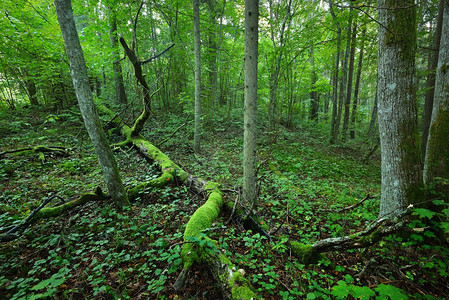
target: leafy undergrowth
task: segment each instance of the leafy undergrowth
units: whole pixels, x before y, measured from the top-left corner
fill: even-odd
[[[380,187],[380,172],[376,155],[365,163],[361,162],[371,146],[358,143],[329,147],[320,128],[303,130],[294,131],[280,129],[274,134],[263,135],[260,140],[260,203],[258,212],[276,239],[271,243],[264,237],[245,230],[241,223],[227,222],[229,216],[221,214],[207,235],[218,241],[220,247],[252,283],[258,295],[266,299],[340,299],[353,298],[404,299],[408,298],[427,299],[449,297],[448,274],[448,244],[435,236],[432,231],[424,229],[408,236],[392,236],[369,248],[328,253],[315,265],[305,265],[292,256],[287,247],[288,236],[306,244],[325,238],[351,234],[362,229],[377,216]],[[125,211],[117,212],[108,202],[90,203],[60,217],[39,222],[27,230],[24,235],[15,241],[0,245],[0,298],[27,299],[57,298],[156,299],[188,298],[219,299],[223,297],[206,266],[200,265],[191,270],[185,291],[177,293],[172,287],[181,269],[180,252],[185,225],[193,213],[205,200],[189,193],[186,187],[168,186],[158,190],[148,190]],[[44,159],[35,154],[9,155],[1,158],[0,181],[1,186],[0,231],[5,232],[9,226],[17,223],[48,196],[56,193],[67,200],[104,185],[93,151],[76,110],[54,115],[42,111],[24,112],[1,114],[0,132],[4,137],[0,142],[1,151],[43,144],[70,148],[67,155],[46,154]],[[214,133],[204,134],[202,154],[194,154],[190,145],[191,125],[187,125],[162,145],[161,149],[192,174],[220,182],[226,192],[225,199],[238,202],[241,171],[241,121],[229,119],[219,121]],[[159,176],[155,167],[132,149],[115,151],[125,185],[129,186]],[[157,144],[186,121],[174,114],[162,119],[151,119],[151,128],[143,134]],[[339,213],[334,211],[358,202],[367,195],[375,196],[356,208]],[[423,210],[415,212],[418,216],[438,221],[438,215],[431,215]],[[426,224],[417,219],[413,228],[426,228]],[[114,142],[121,140],[111,133]]]

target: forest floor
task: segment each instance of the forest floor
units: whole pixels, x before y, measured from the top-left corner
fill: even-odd
[[[266,299],[344,299],[349,298],[408,299],[449,298],[449,249],[447,241],[439,239],[429,230],[406,236],[394,235],[369,248],[329,252],[316,264],[304,265],[291,255],[286,244],[288,238],[305,243],[312,243],[323,238],[347,235],[361,230],[378,216],[380,187],[380,162],[378,153],[364,161],[372,146],[361,138],[342,145],[329,145],[327,129],[313,124],[306,124],[291,130],[279,128],[276,132],[261,134],[259,141],[259,214],[277,240],[271,243],[263,236],[245,230],[241,224],[228,221],[228,216],[222,213],[208,233],[251,282],[257,294]],[[170,185],[160,189],[150,189],[123,212],[119,212],[107,202],[90,202],[59,217],[39,222],[28,228],[20,238],[0,245],[0,298],[15,299],[40,299],[45,298],[68,299],[96,298],[101,299],[219,299],[223,297],[206,266],[197,264],[191,272],[185,290],[177,293],[172,286],[182,268],[180,254],[183,233],[189,218],[205,199],[190,193],[185,186]],[[54,114],[34,109],[25,109],[18,111],[0,112],[0,152],[39,145],[67,147],[67,155],[20,153],[0,156],[0,235],[12,225],[17,224],[48,197],[56,194],[67,201],[100,187],[105,188],[101,172],[86,132],[76,110]],[[182,128],[159,148],[190,174],[221,183],[226,200],[234,201],[238,198],[241,184],[242,136],[243,122],[237,118],[224,118],[215,122],[215,128],[204,134],[201,154],[194,153],[191,146],[191,122]],[[147,161],[134,149],[121,148],[115,151],[124,183],[127,187],[157,177],[159,172],[152,162]],[[184,117],[162,112],[160,118],[154,117],[150,119],[143,135],[156,145],[186,121]],[[358,202],[369,195],[374,196],[355,208],[341,212],[336,211]],[[114,142],[121,141],[117,134],[110,130],[110,139]],[[48,205],[57,205],[61,200],[55,200]]]

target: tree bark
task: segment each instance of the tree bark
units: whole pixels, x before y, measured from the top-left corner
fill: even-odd
[[[338,109],[336,121],[335,126],[335,133],[334,131],[335,139],[334,143],[338,140],[338,136],[340,132],[340,126],[342,114],[345,98],[345,90],[347,86],[348,68],[348,63],[350,54],[351,46],[351,40],[352,18],[352,6],[350,9],[350,18],[348,22],[347,29],[347,35],[346,48],[344,58],[342,65],[342,74],[340,84],[340,88],[338,100]]]
[[[434,94],[432,118],[428,137],[424,168],[424,180],[425,184],[431,183],[438,177],[449,179],[449,140],[448,136],[449,130],[449,38],[449,2],[444,0],[444,8],[440,47],[437,70],[436,73]],[[440,183],[436,185],[436,191],[439,192],[449,193],[449,187]]]
[[[378,0],[379,28],[378,92],[378,117],[381,147],[381,194],[380,217],[399,214],[411,203],[419,202],[422,198],[422,168],[418,143],[416,88],[414,84],[416,40],[416,8],[413,0],[394,1],[390,0]]]
[[[428,67],[428,71],[429,73],[427,77],[426,86],[427,90],[425,96],[425,100],[423,116],[423,124],[421,140],[421,145],[422,157],[426,157],[426,151],[429,132],[430,124],[432,117],[433,106],[434,98],[435,76],[435,72],[438,64],[440,43],[442,33],[443,13],[444,0],[440,0],[438,11],[437,24],[434,35],[433,47],[429,56]]]
[[[378,106],[378,97],[377,86],[376,89],[374,103],[372,111],[370,124],[367,136],[369,138],[374,134],[375,126],[377,120]]]
[[[362,39],[361,42],[361,46],[359,55],[357,71],[355,85],[354,90],[354,94],[352,110],[351,115],[351,123],[350,138],[353,139],[355,138],[355,124],[357,112],[358,101],[359,89],[360,85],[361,75],[363,60],[364,47],[365,43],[364,39],[366,31],[366,28],[364,28],[361,35]]]
[[[88,75],[83,53],[74,21],[72,8],[70,0],[54,0],[58,19],[61,29],[70,63],[70,67],[73,81],[79,105],[87,131],[91,139],[101,167],[103,172],[110,196],[116,205],[120,208],[125,205],[129,204],[126,192],[122,183],[114,156],[110,148],[104,132],[101,126],[100,122],[89,85]]]
[[[310,61],[312,70],[311,73],[311,93],[310,91],[311,102],[310,119],[315,121],[318,122],[318,115],[319,103],[318,94],[316,90],[316,88],[317,76],[315,71],[314,56],[314,49],[313,44],[310,50]]]
[[[201,137],[202,132],[201,111],[201,50],[200,27],[199,12],[200,0],[193,0],[193,12],[194,32],[194,36],[195,70],[195,91],[194,110],[195,114],[194,137],[194,149],[197,153],[200,151]]]
[[[337,102],[338,96],[338,84],[339,70],[340,56],[341,34],[341,27],[336,19],[336,16],[333,10],[333,6],[331,2],[330,7],[330,12],[334,21],[337,25],[337,48],[334,73],[332,77],[333,86],[332,93],[332,108],[331,127],[330,140],[330,144],[334,144],[336,142],[338,135],[338,127],[337,120],[338,106]]]
[[[347,83],[346,99],[344,107],[345,109],[343,122],[342,135],[342,139],[346,141],[348,128],[349,127],[350,109],[352,90],[353,77],[354,69],[355,51],[356,45],[357,30],[357,26],[355,23],[353,26],[351,40],[349,61],[349,65]]]
[[[257,200],[256,149],[257,143],[257,97],[258,87],[257,83],[258,63],[258,28],[259,6],[258,0],[245,0],[245,45],[244,56],[245,54],[244,65],[245,75],[244,82],[244,125],[243,174],[243,199],[247,202],[254,208],[256,204]]]
[[[122,68],[119,59],[120,59],[118,50],[117,46],[118,46],[117,30],[116,13],[115,8],[108,7],[108,11],[110,15],[110,29],[109,33],[110,43],[112,49],[113,55],[113,66],[115,86],[116,96],[116,102],[119,104],[127,104],[127,98],[125,90],[122,72]]]

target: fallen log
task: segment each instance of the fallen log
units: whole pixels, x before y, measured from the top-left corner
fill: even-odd
[[[209,228],[217,217],[223,204],[221,191],[212,183],[208,183],[205,189],[212,189],[206,203],[196,210],[187,224],[184,234],[184,241],[189,243],[184,244],[181,254],[183,261],[183,268],[175,284],[175,289],[182,290],[190,269],[194,263],[205,263],[208,267],[216,280],[220,285],[222,291],[225,297],[229,299],[254,299],[257,295],[253,292],[250,282],[243,276],[243,272],[237,269],[227,257],[216,247],[208,248],[202,246],[198,243],[191,242],[200,238],[202,233]],[[206,241],[211,245],[216,245],[217,242],[205,236]]]
[[[16,239],[21,236],[26,229],[33,224],[42,219],[46,219],[59,216],[63,213],[77,206],[83,205],[91,201],[98,201],[106,199],[106,196],[102,192],[98,187],[95,194],[83,194],[78,198],[74,200],[64,203],[58,206],[45,208],[45,206],[55,198],[60,198],[59,196],[55,195],[52,196],[43,201],[37,208],[32,211],[22,223],[18,225],[7,231],[7,232],[0,236],[0,242],[8,242]]]
[[[412,205],[410,206],[398,216],[392,219],[387,217],[380,218],[374,221],[363,230],[351,235],[320,240],[312,244],[305,244],[290,240],[289,245],[293,255],[299,259],[304,263],[315,263],[320,257],[321,253],[346,249],[366,248],[378,242],[385,237],[395,233],[410,230],[407,226],[408,221],[406,217],[411,214]]]
[[[98,109],[111,117],[111,122],[118,126],[126,144],[131,144],[137,148],[144,156],[156,162],[163,174],[158,178],[148,182],[140,184],[129,190],[129,198],[134,197],[143,191],[146,187],[150,186],[161,187],[171,182],[176,181],[187,186],[189,190],[197,194],[208,195],[208,199],[201,207],[197,209],[188,222],[183,236],[185,243],[180,254],[183,260],[183,268],[175,285],[178,290],[182,289],[186,281],[190,269],[194,263],[205,263],[208,267],[216,280],[220,285],[221,289],[226,297],[230,299],[252,299],[257,297],[252,290],[251,285],[224,254],[219,251],[217,246],[215,251],[210,251],[203,247],[199,247],[197,242],[204,235],[205,242],[212,245],[217,245],[217,242],[205,236],[204,231],[207,230],[218,216],[223,205],[222,194],[218,187],[218,183],[207,182],[199,178],[192,176],[177,165],[165,154],[139,134],[135,136],[132,129],[123,122],[120,117],[103,105]]]
[[[58,154],[62,155],[66,155],[68,150],[64,147],[56,146],[50,146],[38,145],[36,146],[17,149],[0,152],[0,157],[5,156],[9,154],[22,155],[28,153],[38,154],[42,161],[45,157],[44,158],[44,153],[50,153],[55,152]]]

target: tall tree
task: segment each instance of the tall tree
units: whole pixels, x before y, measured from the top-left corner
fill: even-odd
[[[381,146],[381,195],[380,216],[393,216],[402,212],[408,204],[420,201],[422,194],[422,171],[418,141],[417,109],[415,85],[414,81],[416,41],[416,9],[414,0],[378,0],[379,29],[378,70],[378,118]]]
[[[92,142],[105,178],[109,193],[115,204],[119,207],[129,204],[127,196],[119,174],[115,159],[107,141],[106,136],[101,126],[90,88],[86,64],[74,20],[71,0],[54,0],[59,23],[69,59],[71,72],[76,94],[85,125]]]
[[[428,63],[428,72],[426,84],[427,90],[426,89],[423,117],[423,125],[421,140],[421,144],[422,156],[425,157],[429,132],[430,124],[432,116],[434,96],[435,76],[435,72],[438,64],[439,56],[439,52],[442,29],[444,0],[440,0],[438,11],[437,23],[434,34],[434,38],[432,47],[430,51]]]
[[[127,99],[124,84],[122,72],[122,68],[120,63],[120,59],[118,49],[117,27],[116,14],[116,9],[113,7],[108,7],[108,10],[110,18],[110,29],[109,33],[110,43],[113,53],[113,61],[114,59],[113,65],[115,86],[116,98],[116,102],[119,104],[127,104]]]
[[[361,35],[362,39],[361,40],[361,45],[359,54],[357,71],[354,92],[353,102],[351,114],[351,123],[350,138],[353,139],[355,138],[355,124],[357,111],[358,101],[359,90],[362,70],[363,58],[365,39],[366,28],[364,28]]]
[[[338,21],[334,12],[332,3],[330,3],[329,8],[332,18],[336,24],[337,28],[337,42],[336,53],[334,74],[332,76],[332,84],[333,88],[332,93],[332,106],[331,129],[331,134],[330,143],[333,144],[336,142],[338,134],[338,129],[339,123],[337,123],[338,107],[338,83],[339,71],[341,40],[341,27]]]
[[[432,118],[430,126],[429,134],[425,159],[424,172],[424,181],[427,185],[439,177],[449,179],[449,140],[448,136],[449,130],[449,43],[449,0],[443,0],[444,4],[444,9],[442,27],[440,48],[437,68],[436,73],[434,94]],[[449,188],[447,187],[444,189],[442,185],[437,185],[437,191],[449,193]]]
[[[244,200],[251,204],[253,209],[255,207],[257,200],[256,155],[257,137],[257,89],[258,85],[257,81],[258,65],[258,27],[259,5],[258,0],[245,0],[245,39],[244,62],[245,77],[244,80],[244,147],[243,151],[244,156],[243,161],[243,196]]]
[[[350,48],[349,63],[347,82],[347,86],[346,97],[344,108],[344,114],[342,132],[342,139],[345,140],[347,136],[348,126],[349,126],[350,108],[352,92],[352,86],[354,69],[355,53],[356,43],[357,31],[357,27],[356,23],[354,23],[352,31]]]
[[[292,14],[291,10],[292,6],[292,0],[288,0],[286,5],[280,2],[269,0],[270,26],[270,35],[273,48],[272,54],[272,60],[270,64],[270,75],[269,79],[270,95],[268,117],[270,130],[274,129],[276,120],[275,117],[276,113],[277,93],[280,78],[281,65],[285,50],[285,46],[287,41],[285,37],[286,33],[290,28]],[[285,12],[282,11],[285,6]],[[282,17],[282,12],[285,15]]]
[[[319,97],[316,87],[317,77],[315,68],[314,51],[314,46],[312,45],[310,49],[310,55],[311,75],[311,90],[310,94],[311,102],[310,119],[315,121],[318,122]]]
[[[194,33],[194,40],[195,72],[195,90],[194,111],[195,115],[194,134],[194,150],[199,153],[200,147],[200,143],[202,130],[201,119],[201,50],[200,27],[199,11],[200,1],[198,0],[193,0],[193,11]]]

